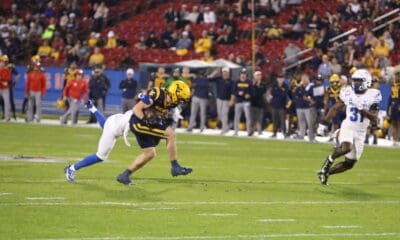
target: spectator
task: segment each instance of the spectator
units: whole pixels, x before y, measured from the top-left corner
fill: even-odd
[[[165,69],[164,67],[160,67],[156,70],[158,71],[151,74],[151,78],[148,84],[147,90],[153,87],[155,87],[160,88],[164,86],[168,77],[169,76],[165,73]]]
[[[100,34],[95,32],[91,32],[90,36],[88,40],[88,45],[90,48],[94,48],[97,44],[98,41],[100,37]]]
[[[112,30],[107,33],[107,38],[105,48],[116,48],[118,44],[118,40],[116,36],[115,35],[114,30],[113,32]]]
[[[388,57],[390,52],[388,44],[386,44],[385,39],[382,35],[379,39],[379,43],[375,46],[374,47],[373,54],[376,60],[375,65],[375,66],[379,68],[385,68],[387,67]]]
[[[231,27],[234,34],[236,34],[237,28],[237,23],[235,17],[234,12],[229,12],[228,18],[222,22],[221,30],[224,31],[226,31],[228,27]]]
[[[138,49],[144,50],[147,49],[146,40],[144,35],[140,35],[139,40],[135,45],[135,48]]]
[[[160,47],[164,49],[168,49],[172,47],[173,46],[172,43],[172,34],[173,32],[171,27],[169,25],[166,29],[166,31],[161,34],[160,41]]]
[[[329,78],[332,74],[332,65],[329,59],[328,55],[323,55],[322,58],[322,63],[319,65],[317,73],[319,74],[317,75],[321,75],[324,80],[324,81],[328,81]]]
[[[43,13],[43,14],[45,18],[51,18],[56,17],[57,12],[54,6],[53,5],[53,1],[49,1],[47,4],[47,6],[44,12]]]
[[[93,102],[100,112],[104,113],[105,107],[105,100],[107,93],[111,86],[111,84],[109,78],[101,71],[103,71],[101,67],[96,67],[89,81],[89,97]],[[94,123],[97,121],[96,120],[95,116],[91,113],[88,123]]]
[[[68,102],[69,108],[60,118],[60,124],[67,124],[68,118],[70,114],[72,117],[72,125],[77,124],[78,120],[78,115],[80,103],[87,99],[88,91],[88,86],[86,82],[83,78],[83,71],[80,69],[75,72],[75,78],[69,82],[66,86],[63,91],[63,100]]]
[[[153,32],[150,32],[148,37],[145,41],[146,48],[152,49],[160,47],[159,46],[159,42],[157,36],[156,38],[156,33],[152,31]]]
[[[10,96],[9,85],[11,82],[12,74],[11,76],[11,71],[10,69],[6,67],[6,62],[3,56],[0,59],[0,97],[2,97],[4,106],[4,113],[3,117],[5,121],[10,121]]]
[[[283,30],[275,23],[273,23],[269,29],[267,31],[266,35],[267,39],[281,39],[283,34]]]
[[[209,51],[207,51],[203,53],[203,55],[200,60],[206,62],[212,62],[214,60],[213,55],[212,57]]]
[[[182,31],[182,38],[180,38],[176,45],[177,53],[179,55],[186,55],[188,51],[191,47],[192,46],[192,42],[189,36],[188,32],[184,31],[183,33]],[[178,52],[181,51],[181,53]]]
[[[342,71],[342,67],[338,62],[337,58],[335,57],[333,57],[332,60],[331,66],[331,70],[332,74],[335,74],[340,75]]]
[[[217,43],[221,44],[226,45],[234,44],[236,41],[236,37],[234,32],[233,31],[232,27],[228,26],[226,32],[220,35],[217,39]]]
[[[105,4],[105,3],[103,0],[97,7],[93,16],[94,21],[92,27],[93,31],[97,32],[101,32],[107,19],[109,10]]]
[[[100,48],[95,46],[93,54],[89,57],[88,65],[89,67],[93,67],[98,65],[102,65],[104,62],[104,55],[100,52]]]
[[[208,34],[207,30],[204,30],[203,29],[201,38],[198,39],[194,44],[195,51],[198,53],[203,53],[208,52],[211,50],[212,46],[212,40],[208,35]]]
[[[53,38],[55,30],[56,30],[55,24],[49,24],[44,31],[41,36],[41,38],[47,40],[51,40]]]
[[[204,9],[203,17],[204,19],[204,23],[209,24],[215,24],[217,20],[214,11],[210,10],[210,7],[206,6]]]
[[[125,112],[133,108],[133,107],[135,103],[135,97],[137,89],[137,81],[134,80],[134,71],[132,68],[128,68],[126,72],[127,77],[123,80],[120,82],[119,87],[122,91],[122,102],[121,100],[122,111]]]
[[[50,56],[52,49],[50,45],[49,46],[49,41],[47,40],[43,40],[42,44],[39,48],[37,52],[37,56],[38,55],[42,58],[46,58],[50,57]]]
[[[120,64],[120,68],[126,69],[127,68],[131,68],[134,64],[135,66],[135,59],[132,58],[130,52],[126,51],[124,51],[122,60],[121,60]]]
[[[191,23],[195,24],[199,23],[199,9],[197,5],[194,5],[192,8],[192,12],[191,12],[185,17],[185,21],[186,20]]]
[[[288,66],[289,66],[298,62],[300,56],[298,55],[301,51],[301,49],[296,45],[295,45],[293,41],[292,41],[288,43],[288,45],[284,50],[284,54],[285,58],[284,60]]]
[[[216,96],[217,112],[219,120],[221,123],[221,135],[226,134],[229,130],[229,102],[232,92],[232,88],[233,84],[230,75],[230,71],[228,67],[222,68],[221,76],[216,76],[221,69],[217,68],[208,76],[209,80],[216,82]]]
[[[28,99],[28,108],[26,122],[32,122],[34,118],[34,105],[36,108],[36,121],[39,122],[41,121],[41,113],[42,115],[41,106],[41,100],[45,97],[46,93],[46,78],[44,72],[41,71],[41,65],[37,62],[33,67],[33,71],[30,71],[27,75],[26,79],[25,92],[24,90],[25,95]]]
[[[189,127],[188,127],[187,131],[191,132],[196,126],[196,119],[198,114],[200,114],[200,132],[203,132],[206,127],[207,101],[208,103],[209,88],[208,79],[204,77],[204,74],[200,74],[193,80],[192,84],[193,94],[192,93],[191,107]]]
[[[289,88],[284,81],[285,80],[283,75],[279,74],[276,79],[272,86],[270,93],[272,97],[271,100],[272,115],[273,131],[273,135],[270,137],[276,137],[278,130],[281,130],[285,138],[287,135],[285,119],[286,111],[286,104],[288,100],[289,92]]]
[[[230,102],[230,106],[235,106],[234,127],[234,136],[238,135],[240,119],[243,111],[244,112],[246,121],[247,132],[250,137],[252,135],[251,116],[250,112],[251,88],[252,84],[250,80],[248,80],[247,76],[247,72],[246,68],[242,68],[240,75],[239,80],[233,83],[232,92]]]
[[[297,138],[303,141],[305,136],[307,128],[308,130],[308,137],[310,142],[315,142],[315,122],[316,116],[315,101],[313,97],[313,86],[308,75],[303,73],[301,76],[301,85],[297,89],[294,95],[294,101],[296,105],[296,110],[298,121],[299,130]]]
[[[255,125],[258,135],[262,135],[263,129],[264,112],[266,103],[265,100],[266,86],[262,79],[262,75],[261,71],[256,71],[253,75],[253,81],[251,91],[251,122],[252,132],[249,134],[252,135],[254,131],[253,129],[254,125]]]

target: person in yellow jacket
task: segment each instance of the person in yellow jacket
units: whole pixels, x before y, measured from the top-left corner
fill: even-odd
[[[203,30],[201,38],[198,39],[194,44],[195,50],[197,53],[201,53],[208,52],[211,50],[212,44],[212,39],[208,36],[208,32],[205,30]]]

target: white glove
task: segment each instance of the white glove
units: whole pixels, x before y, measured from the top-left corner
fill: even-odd
[[[321,136],[325,136],[327,131],[328,131],[328,126],[327,126],[323,124],[319,123],[318,126],[317,130],[317,134]]]
[[[126,125],[124,129],[123,135],[124,141],[126,146],[131,147],[131,145],[128,140],[129,127],[129,123],[127,124]]]
[[[181,108],[177,107],[175,107],[173,111],[174,111],[173,114],[173,116],[172,117],[174,122],[178,122],[181,119],[183,119],[183,116],[181,114],[181,110],[182,112]]]

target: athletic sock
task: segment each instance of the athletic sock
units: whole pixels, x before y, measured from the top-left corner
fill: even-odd
[[[99,111],[97,109],[93,112],[92,112],[96,118],[96,119],[101,127],[102,128],[104,128],[105,120],[106,120],[104,115]]]
[[[103,161],[95,154],[93,154],[86,157],[77,163],[72,166],[73,168],[74,166],[75,170],[79,170],[81,168],[89,166]]]
[[[332,165],[334,160],[332,158],[330,154],[325,161],[322,167],[321,171],[325,173],[327,173],[329,170],[331,166]]]
[[[130,176],[132,173],[132,171],[128,169],[127,169],[121,174],[124,175]]]
[[[172,160],[171,162],[171,166],[174,167],[180,167],[179,162],[178,164],[177,160]]]

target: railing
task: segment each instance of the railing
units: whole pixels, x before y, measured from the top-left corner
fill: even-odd
[[[374,19],[373,22],[376,23],[379,21],[389,17],[397,13],[398,13],[399,16],[387,21],[384,23],[377,26],[372,29],[372,33],[392,23],[396,22],[400,20],[400,9],[398,8],[397,8]],[[331,43],[339,39],[349,35],[357,31],[357,28],[353,28],[346,32],[329,39],[330,44]],[[299,61],[288,66],[283,68],[284,71],[288,70],[306,62],[310,61],[313,57],[308,57]],[[290,59],[294,57],[300,56],[312,50],[313,49],[306,49],[291,57],[283,59],[285,60]]]

